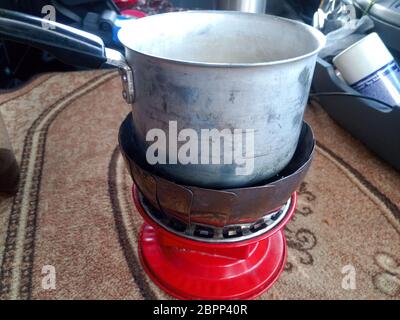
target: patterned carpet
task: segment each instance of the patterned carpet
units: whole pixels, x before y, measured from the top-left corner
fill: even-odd
[[[140,266],[137,251],[137,237],[142,221],[133,206],[130,196],[131,181],[117,147],[117,133],[120,123],[130,109],[121,98],[120,78],[116,72],[97,71],[42,75],[17,91],[0,94],[0,110],[10,135],[21,170],[21,180],[16,197],[0,197],[0,299],[169,299],[147,277]],[[318,143],[315,159],[307,176],[299,191],[299,204],[295,219],[288,224],[286,231],[289,247],[288,262],[280,279],[272,289],[259,298],[264,299],[400,299],[400,174],[383,163],[333,122],[318,105],[310,105],[306,113],[306,119],[314,129]],[[55,289],[47,288],[43,283],[48,265],[55,266]],[[350,276],[355,282],[347,282]]]

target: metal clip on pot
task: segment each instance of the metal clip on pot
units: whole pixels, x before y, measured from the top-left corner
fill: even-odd
[[[100,37],[59,23],[29,15],[3,9],[0,9],[0,38],[28,44],[47,51],[65,63],[81,67],[90,68],[99,68],[105,64],[113,65],[119,68],[122,80],[123,90],[123,97],[129,104],[133,103],[135,95],[134,88],[133,74],[132,70],[121,53],[115,50],[109,48],[105,48],[104,43]]]
[[[122,95],[128,104],[133,104],[135,96],[133,72],[131,68],[127,63],[124,56],[118,51],[109,48],[105,48],[105,52],[107,60],[106,63],[110,65],[116,66],[119,68],[119,72],[121,76],[122,82],[122,89],[123,87]]]

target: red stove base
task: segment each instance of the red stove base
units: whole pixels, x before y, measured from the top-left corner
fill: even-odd
[[[151,279],[163,290],[172,296],[181,299],[202,299],[206,300],[249,299],[256,297],[261,294],[273,285],[283,270],[285,264],[287,247],[283,229],[284,225],[289,221],[295,211],[297,196],[293,193],[290,207],[285,217],[277,227],[256,238],[232,243],[210,243],[193,240],[178,236],[165,229],[147,215],[140,203],[135,187],[133,191],[135,204],[145,221],[141,231],[139,242],[139,252],[142,266]]]

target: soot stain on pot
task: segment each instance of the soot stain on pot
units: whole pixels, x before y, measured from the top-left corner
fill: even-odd
[[[236,89],[231,89],[229,92],[229,99],[228,99],[230,103],[234,104],[237,97],[236,95],[241,91]]]
[[[302,123],[303,114],[302,110],[301,112],[298,112],[293,119],[292,122],[293,127],[297,127],[298,126],[301,121]]]
[[[272,113],[271,111],[268,115],[267,122],[269,123],[277,121],[279,121],[281,117],[282,116],[278,114],[272,111]]]
[[[211,97],[208,97],[206,101],[206,104],[205,105],[206,109],[209,109],[212,104],[213,101]]]
[[[302,71],[299,76],[298,80],[301,85],[303,88],[307,88],[308,87],[311,75],[311,70],[310,68],[306,66]]]
[[[198,89],[196,88],[185,86],[180,86],[172,84],[168,84],[168,88],[169,92],[174,92],[184,103],[189,105],[194,104],[196,103],[200,95]]]
[[[300,99],[299,98],[299,103],[300,107],[304,107],[304,106],[307,102],[309,94],[309,87],[312,74],[311,73],[311,68],[310,68],[306,66],[302,71],[299,76],[298,80],[300,84],[301,88],[301,89],[303,92]]]
[[[168,110],[167,97],[164,93],[164,95],[162,95],[162,105],[164,112],[167,112]]]
[[[159,83],[163,84],[165,83],[167,79],[163,71],[162,70],[158,70],[155,77],[156,79]]]
[[[230,102],[233,104],[234,104],[236,96],[235,98],[235,93],[232,89],[230,92],[229,101]]]
[[[221,172],[220,174],[222,179],[225,175],[230,177],[236,174],[236,168],[235,166],[225,165],[220,165]],[[223,156],[221,156],[220,163],[223,163]],[[236,166],[239,167],[241,166]]]
[[[153,91],[153,93],[156,91],[165,91],[166,89],[167,76],[165,74],[164,70],[160,67],[149,66],[148,70],[147,70],[150,75],[150,79]]]
[[[207,34],[211,31],[211,27],[209,24],[208,26],[201,28],[200,29],[193,32],[193,35],[199,36],[203,36]]]
[[[168,82],[168,78],[165,74],[164,70],[158,66],[153,68],[155,81],[152,82],[151,95],[155,94],[156,92],[164,95],[163,100],[163,105],[166,100],[166,97],[171,97],[171,95],[176,95],[180,99],[186,104],[192,104],[196,103],[200,96],[198,88],[194,88],[189,86],[184,86],[173,84]]]
[[[202,114],[196,113],[196,119],[200,121],[204,122],[210,127],[218,127],[218,115],[212,112],[208,112]]]
[[[152,81],[151,81],[148,87],[148,92],[149,96],[153,96],[154,92],[158,91],[157,90],[157,87],[155,83]]]

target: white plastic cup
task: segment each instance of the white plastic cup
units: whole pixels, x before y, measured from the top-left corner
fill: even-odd
[[[377,33],[372,33],[362,39],[340,53],[333,59],[333,63],[340,72],[345,81],[358,92],[363,95],[375,98],[385,102],[393,106],[400,106],[400,68],[387,48]]]

